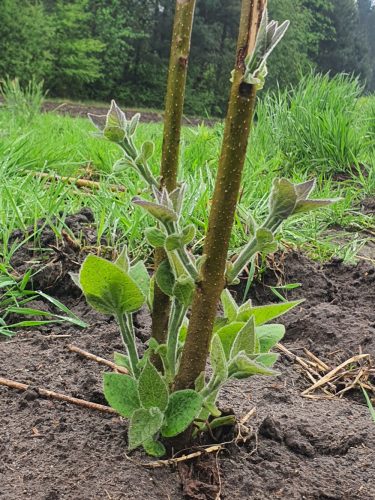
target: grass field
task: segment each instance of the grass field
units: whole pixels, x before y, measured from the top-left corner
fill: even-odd
[[[233,252],[246,241],[250,214],[261,219],[266,210],[267,196],[274,176],[285,176],[295,181],[317,177],[316,197],[342,197],[342,201],[330,208],[295,219],[284,226],[280,239],[287,243],[305,249],[314,259],[325,260],[335,255],[348,261],[354,259],[358,250],[373,233],[374,219],[360,212],[360,201],[375,194],[375,97],[361,98],[358,83],[343,76],[330,80],[325,77],[307,77],[295,91],[263,96],[258,104],[256,120],[248,151],[242,191],[231,246]],[[126,243],[135,257],[149,251],[144,243],[143,230],[148,224],[144,212],[130,204],[131,197],[146,188],[132,171],[114,174],[111,167],[121,154],[114,145],[92,136],[93,128],[88,120],[49,113],[36,115],[29,119],[4,108],[0,110],[0,257],[6,265],[16,247],[8,244],[11,233],[17,228],[36,227],[32,238],[39,239],[36,221],[42,218],[59,235],[64,227],[65,216],[78,211],[84,205],[94,210],[99,242],[104,235],[110,246],[118,247]],[[181,154],[181,177],[189,184],[183,216],[196,224],[199,230],[194,250],[200,252],[207,220],[220,147],[223,125],[184,127]],[[136,142],[141,143],[147,139],[155,141],[156,149],[151,162],[154,172],[158,173],[162,136],[162,125],[157,123],[139,125]],[[62,181],[41,179],[36,176],[37,172],[93,178],[101,183],[97,192],[84,191]],[[114,184],[126,186],[126,192],[114,194],[109,187]]]

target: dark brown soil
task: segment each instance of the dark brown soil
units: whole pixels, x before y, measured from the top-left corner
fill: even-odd
[[[282,355],[278,367],[282,374],[277,378],[259,378],[231,383],[222,391],[221,404],[242,416],[256,406],[256,415],[249,422],[253,429],[252,438],[244,445],[229,444],[217,457],[213,454],[188,466],[146,469],[138,462],[150,460],[139,451],[126,456],[126,422],[117,417],[42,398],[32,389],[24,393],[0,387],[0,415],[2,426],[0,433],[0,498],[15,500],[32,498],[36,500],[141,499],[279,499],[349,500],[374,498],[375,458],[375,427],[361,393],[355,392],[342,399],[311,401],[301,397],[300,392],[309,385],[297,366]],[[295,252],[277,258],[278,272],[268,271],[263,283],[256,284],[251,293],[254,300],[260,302],[277,300],[268,285],[300,282],[303,286],[288,293],[288,298],[305,297],[307,302],[283,318],[288,332],[284,344],[297,355],[305,346],[332,366],[361,350],[375,357],[375,268],[364,261],[350,268],[337,261],[321,267]],[[102,394],[102,367],[68,351],[67,344],[73,343],[95,354],[111,359],[114,350],[122,350],[115,322],[92,311],[68,281],[63,264],[54,276],[52,264],[42,272],[46,284],[51,273],[53,286],[47,286],[48,292],[62,290],[66,303],[91,326],[84,331],[70,326],[56,326],[20,333],[13,339],[0,341],[0,376],[62,392],[91,401],[105,404]],[[135,318],[140,351],[148,336],[150,320],[144,311]],[[82,227],[90,228],[90,217],[87,213]],[[14,261],[15,268],[22,269],[22,258]],[[81,256],[71,254],[71,261],[78,262]],[[236,295],[243,297],[240,287]]]
[[[76,103],[67,101],[68,102],[56,102],[46,101],[43,105],[43,111],[48,112],[56,112],[60,114],[66,114],[75,117],[86,117],[87,113],[98,114],[106,114],[109,106],[102,106]],[[161,122],[164,118],[162,112],[153,112],[141,110],[141,122],[148,123]],[[218,120],[213,119],[190,117],[184,117],[183,120],[184,125],[190,125],[195,126],[204,122],[207,125],[211,125],[217,122]],[[128,118],[130,118],[139,111],[121,106],[121,108],[125,111]]]

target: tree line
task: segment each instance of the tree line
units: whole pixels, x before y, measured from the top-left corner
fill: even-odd
[[[0,0],[0,79],[8,76],[25,82],[34,77],[38,80],[43,79],[50,96],[109,101],[113,97],[129,106],[159,108],[163,106],[174,6],[174,0]],[[358,76],[367,91],[375,91],[375,6],[371,0],[270,0],[269,9],[271,17],[279,21],[290,19],[291,26],[286,35],[282,52],[277,49],[267,83],[268,88],[284,87],[296,83],[303,74],[313,69],[333,74],[344,72]],[[186,102],[186,113],[221,115],[226,105],[229,76],[234,60],[240,5],[240,0],[198,0],[193,32]]]

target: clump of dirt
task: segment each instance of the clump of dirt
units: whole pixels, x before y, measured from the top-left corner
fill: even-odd
[[[269,268],[259,281],[250,290],[249,296],[257,305],[281,300],[274,293],[270,288],[291,283],[301,283],[300,287],[289,290],[279,290],[288,301],[303,298],[305,302],[278,320],[286,326],[289,341],[299,342],[323,357],[334,351],[344,357],[351,353],[358,353],[359,348],[375,356],[375,268],[369,261],[361,260],[355,265],[346,265],[339,258],[325,264],[320,264],[312,261],[299,252],[289,252],[277,256],[273,270]],[[236,289],[238,299],[242,299],[245,287],[245,282]]]
[[[114,319],[95,313],[79,295],[69,298],[69,307],[91,326],[84,330],[68,325],[50,325],[21,333],[10,341],[0,341],[1,376],[29,384],[31,389],[23,393],[0,386],[0,417],[4,427],[0,435],[0,471],[1,497],[11,500],[34,498],[38,500],[74,500],[78,498],[147,499],[203,499],[220,498],[266,500],[283,499],[350,500],[374,498],[373,483],[375,472],[375,428],[364,400],[348,398],[315,401],[302,398],[300,393],[310,385],[297,365],[282,354],[277,366],[282,375],[274,378],[254,377],[250,380],[232,381],[221,391],[220,406],[233,409],[240,418],[256,407],[256,415],[245,424],[252,428],[251,438],[243,444],[229,443],[223,451],[177,467],[147,468],[141,464],[149,459],[139,451],[126,455],[127,422],[118,417],[42,398],[31,388],[44,387],[105,405],[102,393],[102,367],[94,362],[82,359],[67,349],[70,343],[110,360],[113,352],[123,349]],[[306,298],[305,302],[282,318],[287,330],[284,346],[298,355],[305,346],[333,367],[341,360],[360,351],[375,355],[375,268],[363,260],[354,266],[347,266],[337,260],[325,265],[316,264],[297,252],[278,256],[274,266],[250,292],[255,303],[279,301],[269,287],[284,283],[301,283],[301,287],[286,292],[288,299]],[[138,347],[141,352],[149,335],[150,317],[145,309],[135,319]],[[242,298],[243,288],[237,288],[237,296]]]
[[[362,212],[366,215],[375,215],[375,197],[370,197],[363,200],[362,201],[360,205],[361,205]]]
[[[12,256],[11,263],[15,273],[21,276],[28,270],[32,271],[31,283],[34,289],[39,289],[56,296],[61,297],[77,296],[80,292],[74,284],[69,273],[78,271],[83,260],[90,251],[99,250],[96,232],[94,225],[94,215],[90,208],[83,208],[79,213],[65,217],[65,223],[70,233],[63,229],[61,240],[43,218],[38,221],[36,227],[31,227],[25,231],[17,230],[11,235],[10,243],[26,241]],[[102,245],[101,251],[105,251],[105,240],[98,243]]]

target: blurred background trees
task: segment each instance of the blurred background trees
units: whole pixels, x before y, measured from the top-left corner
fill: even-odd
[[[7,76],[25,81],[35,78],[44,80],[51,96],[109,101],[113,96],[127,106],[162,108],[166,84],[166,75],[174,5],[173,0],[0,0],[0,79]],[[359,77],[367,91],[375,91],[375,6],[371,0],[270,0],[269,8],[271,17],[278,20],[291,19],[291,27],[286,36],[282,51],[276,53],[270,76],[267,81],[268,87],[285,87],[296,82],[312,68],[321,72],[329,72],[333,75],[341,72],[352,73]],[[230,70],[232,66],[240,4],[239,0],[198,0],[197,5],[187,91],[186,113],[204,115],[221,115],[225,109]]]

